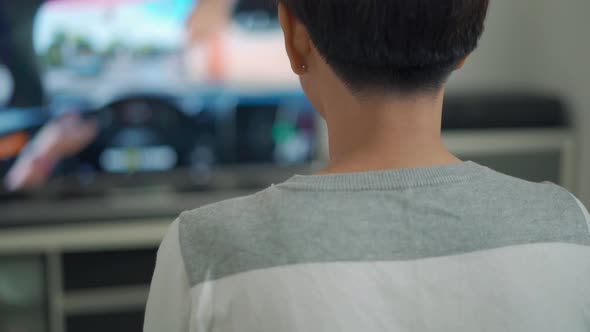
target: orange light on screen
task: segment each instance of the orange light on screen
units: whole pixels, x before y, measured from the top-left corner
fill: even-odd
[[[23,131],[3,137],[0,137],[0,160],[8,159],[16,157],[22,150],[25,147],[29,140],[29,135]]]

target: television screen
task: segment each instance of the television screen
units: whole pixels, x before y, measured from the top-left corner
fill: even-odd
[[[233,8],[227,0],[201,0],[201,4],[192,0],[53,0],[44,4],[37,15],[34,31],[35,48],[44,69],[43,82],[49,95],[70,95],[85,96],[94,100],[109,99],[123,94],[155,91],[159,93],[212,95],[223,91],[238,94],[266,96],[298,92],[298,83],[291,71],[282,44],[282,35],[274,11],[261,4],[259,9],[240,5]],[[211,3],[228,2],[227,9],[217,9],[222,5],[208,5],[207,1]],[[249,0],[243,3],[269,3]]]
[[[7,108],[0,110],[4,125],[0,127],[0,171],[7,189],[18,188],[27,181],[38,188],[45,179],[35,179],[35,171],[51,172],[51,178],[75,178],[82,184],[92,186],[100,175],[131,177],[138,174],[160,174],[181,171],[202,175],[223,166],[254,164],[293,165],[306,163],[313,157],[315,145],[315,113],[301,90],[297,78],[290,70],[275,9],[267,1],[177,0],[52,0],[44,2],[36,12],[33,22],[33,46],[46,102],[37,109]]]

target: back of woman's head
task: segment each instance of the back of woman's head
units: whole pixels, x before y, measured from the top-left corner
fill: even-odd
[[[343,81],[354,91],[394,90],[402,92],[435,91],[441,88],[457,65],[474,50],[483,31],[489,0],[280,0],[305,25],[312,40],[321,55]]]

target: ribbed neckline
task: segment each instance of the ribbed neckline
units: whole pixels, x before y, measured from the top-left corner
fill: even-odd
[[[469,161],[455,164],[430,167],[365,172],[361,173],[354,173],[319,175],[297,175],[278,186],[290,189],[317,191],[358,191],[381,190],[390,190],[417,187],[429,186],[461,182],[481,176],[490,169],[470,161]]]

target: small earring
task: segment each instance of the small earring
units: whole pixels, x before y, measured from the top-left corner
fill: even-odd
[[[307,71],[307,65],[303,64],[302,63],[301,68],[302,70]]]

